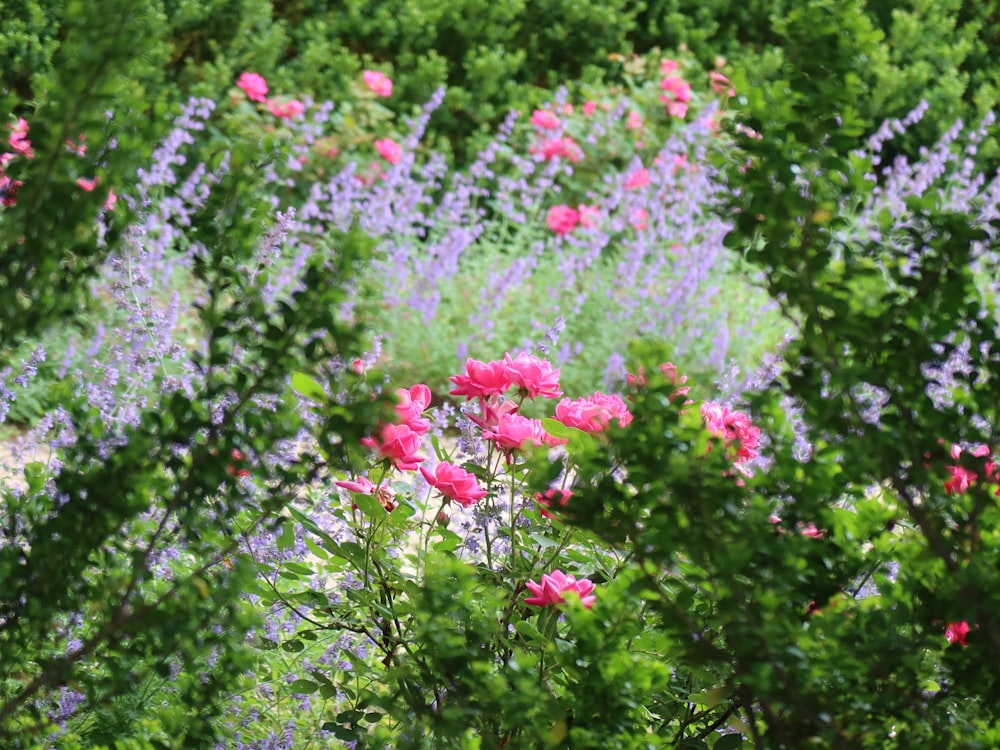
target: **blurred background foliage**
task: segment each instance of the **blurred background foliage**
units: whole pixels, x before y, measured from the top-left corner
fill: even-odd
[[[541,104],[555,87],[621,80],[623,55],[661,49],[686,49],[708,69],[722,56],[729,68],[746,70],[750,86],[763,85],[781,69],[787,40],[780,29],[795,4],[780,0],[596,0],[587,4],[563,0],[274,0],[135,0],[135,12],[157,14],[162,25],[161,43],[149,46],[144,55],[157,70],[141,94],[146,104],[176,104],[192,93],[218,99],[243,69],[259,72],[277,89],[335,101],[344,99],[363,68],[381,69],[396,81],[393,106],[406,114],[424,104],[438,86],[448,86],[447,98],[430,123],[430,141],[454,155],[457,167],[464,163],[512,107],[522,111]],[[1000,1],[970,2],[960,0],[868,0],[862,6],[882,38],[869,59],[862,62],[864,100],[857,103],[863,119],[874,124],[904,115],[925,98],[931,113],[895,147],[910,156],[939,137],[959,117],[975,122],[1000,100]],[[54,56],[66,34],[67,2],[63,0],[6,0],[0,4],[0,85],[28,107],[48,85]],[[984,144],[979,157],[995,162],[1000,152],[995,138]]]

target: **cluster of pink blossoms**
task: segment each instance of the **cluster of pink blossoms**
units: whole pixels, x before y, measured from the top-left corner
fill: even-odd
[[[723,439],[727,449],[733,442],[737,443],[734,459],[734,463],[742,463],[757,456],[757,449],[760,443],[760,429],[752,424],[750,417],[741,412],[731,410],[714,402],[705,402],[701,408],[702,417],[707,428],[712,434]]]
[[[980,473],[957,464],[945,466],[951,477],[943,484],[947,495],[964,493],[980,478]],[[989,447],[985,445],[979,445],[970,452],[973,457],[984,459],[982,471],[983,480],[998,485],[994,495],[1000,497],[1000,475],[997,471],[998,466],[991,458]],[[950,447],[950,457],[957,461],[964,450],[957,444]]]
[[[581,203],[576,209],[566,205],[557,205],[550,208],[547,217],[547,224],[552,231],[559,235],[568,234],[575,230],[578,225],[588,229],[597,226],[600,221],[600,208],[595,205],[589,206]]]
[[[265,104],[273,115],[282,119],[294,119],[302,116],[305,111],[305,104],[297,99],[276,100],[267,98],[268,86],[264,78],[255,72],[243,72],[238,79],[236,84],[246,95],[249,100]]]
[[[661,64],[661,74],[665,77],[661,80],[660,87],[664,92],[659,99],[666,107],[667,113],[671,116],[681,118],[686,116],[691,98],[692,90],[690,84],[677,74],[678,64],[675,60],[666,59]]]

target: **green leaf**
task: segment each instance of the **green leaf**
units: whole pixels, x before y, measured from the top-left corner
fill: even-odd
[[[321,385],[315,380],[309,376],[301,372],[294,372],[292,376],[292,386],[296,392],[308,399],[321,403],[325,403],[327,399],[326,395]]]
[[[320,689],[320,685],[318,683],[303,679],[300,679],[293,682],[288,686],[291,692],[298,694],[312,694],[316,692]]]
[[[741,750],[744,744],[742,736],[734,733],[722,736],[714,745],[714,750]]]

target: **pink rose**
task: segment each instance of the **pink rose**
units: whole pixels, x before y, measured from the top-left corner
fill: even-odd
[[[589,206],[581,203],[578,207],[578,212],[581,226],[585,228],[592,228],[596,226],[600,223],[600,207],[596,205]]]
[[[582,157],[583,153],[580,148],[572,138],[568,136],[560,138],[546,139],[541,141],[529,148],[529,153],[536,155],[541,155],[545,161],[550,161],[555,158],[567,158],[573,163],[579,162]]]
[[[508,454],[512,451],[520,449],[527,443],[537,446],[543,445],[545,434],[540,421],[515,414],[506,414],[500,417],[496,426],[483,432],[484,439],[493,441]]]
[[[476,397],[486,397],[502,395],[511,385],[511,381],[506,371],[506,364],[502,361],[482,362],[469,358],[465,366],[466,374],[453,376],[449,379],[458,387],[450,391],[450,395],[466,396],[466,401]]]
[[[665,76],[669,75],[677,71],[679,66],[675,60],[670,59],[666,59],[661,62],[660,69],[661,74]]]
[[[10,125],[12,133],[9,139],[9,144],[14,151],[23,155],[29,158],[33,158],[34,154],[30,140],[27,137],[29,127],[27,122],[24,118],[18,117],[16,124]]]
[[[950,465],[946,467],[952,477],[943,485],[947,495],[964,493],[978,477],[977,473],[958,465]]]
[[[363,74],[363,80],[367,87],[375,94],[380,97],[387,97],[391,96],[393,89],[393,83],[385,74],[375,71],[366,70]]]
[[[633,190],[648,186],[650,183],[649,170],[645,168],[642,168],[629,175],[624,185],[625,189]]]
[[[681,118],[685,117],[688,109],[688,104],[691,99],[691,85],[679,77],[666,77],[661,82],[661,88],[665,93],[659,98],[666,106],[667,111],[670,116]]]
[[[643,208],[639,208],[632,211],[629,218],[630,223],[637,231],[645,230],[647,227],[648,212]]]
[[[630,112],[625,125],[626,129],[635,130],[642,128],[643,124],[642,116],[639,112],[632,110]]]
[[[632,416],[621,397],[595,392],[594,396],[572,400],[566,398],[561,400],[555,409],[555,418],[566,426],[576,428],[588,433],[603,432],[613,420],[617,420],[618,426],[624,427],[631,423]]]
[[[256,73],[250,72],[244,72],[240,76],[237,82],[237,87],[243,90],[250,101],[260,102],[265,102],[268,91],[268,87],[263,77]]]
[[[402,158],[402,147],[393,140],[388,138],[375,141],[375,147],[381,157],[392,164],[396,164],[400,162]]]
[[[559,389],[559,369],[553,370],[551,364],[547,361],[523,352],[513,359],[508,352],[504,358],[507,376],[512,384],[518,386],[530,398],[535,398],[539,396],[546,398],[557,398],[563,394]]]
[[[496,427],[502,417],[507,414],[511,414],[516,412],[518,408],[517,402],[510,400],[500,400],[496,397],[487,398],[480,398],[480,415],[468,413],[467,416],[472,422],[476,424],[483,430],[488,430]]]
[[[15,205],[17,200],[18,189],[24,184],[19,180],[14,180],[4,175],[0,175],[0,205],[7,207]]]
[[[945,633],[946,638],[950,644],[958,643],[963,646],[968,646],[966,638],[971,629],[968,621],[960,621],[958,622],[948,623]]]
[[[110,211],[114,210],[118,197],[114,190],[110,190],[104,205],[103,207],[105,211]]]
[[[531,124],[538,128],[548,130],[555,130],[559,128],[561,123],[559,118],[553,113],[543,110],[535,109],[530,119]]]
[[[550,208],[547,218],[547,224],[549,228],[557,234],[564,235],[573,231],[580,220],[579,211],[566,205],[557,205]]]
[[[715,92],[719,94],[725,93],[725,95],[731,97],[735,95],[735,91],[731,84],[731,81],[724,75],[716,71],[710,71],[708,75],[712,87]]]
[[[426,433],[429,429],[430,425],[429,421],[420,415],[431,405],[431,393],[429,387],[423,384],[419,384],[407,389],[400,389],[396,391],[399,401],[395,408],[401,423],[407,425],[415,432],[419,434]]]
[[[428,482],[446,497],[466,507],[474,504],[476,500],[486,496],[487,492],[479,486],[476,476],[461,468],[446,462],[440,462],[435,467],[433,473],[424,467],[420,467],[420,472]]]
[[[551,508],[553,503],[556,503],[559,507],[564,508],[573,494],[571,490],[551,488],[544,493],[536,493],[536,502],[540,507],[540,515],[547,518],[556,518],[548,509]]]
[[[97,184],[97,178],[89,179],[84,178],[80,178],[76,180],[76,184],[80,187],[87,192],[92,192],[95,188]]]
[[[584,103],[582,107],[582,111],[585,116],[590,116],[596,111],[597,107],[597,103],[589,100]]]
[[[383,458],[389,459],[396,468],[402,470],[415,470],[419,463],[426,459],[418,454],[420,446],[420,435],[412,430],[408,425],[401,425],[387,424],[382,427],[377,436],[362,439],[361,443],[378,451]]]
[[[742,412],[733,411],[714,402],[705,402],[701,409],[702,418],[707,428],[713,435],[723,438],[727,446],[734,441],[738,441],[739,445],[734,463],[740,463],[757,456],[756,450],[759,446],[760,440],[760,429],[752,425],[750,418]]]
[[[585,608],[590,609],[597,598],[593,593],[595,586],[589,579],[583,579],[577,580],[572,576],[567,575],[558,570],[554,570],[551,574],[543,574],[541,582],[527,581],[525,585],[534,596],[525,599],[525,603],[534,606],[540,606],[555,605],[565,603],[564,593],[569,592],[576,594]]]
[[[269,111],[275,116],[284,119],[291,119],[299,117],[305,112],[305,105],[300,101],[296,99],[292,99],[285,102],[280,102],[273,100],[269,100],[267,104]]]

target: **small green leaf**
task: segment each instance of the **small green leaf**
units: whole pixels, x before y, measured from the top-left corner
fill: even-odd
[[[292,386],[294,390],[304,397],[321,403],[325,403],[327,399],[325,392],[318,382],[306,374],[299,372],[295,372],[292,376]]]
[[[291,692],[299,694],[312,694],[316,692],[320,689],[320,685],[318,683],[303,679],[300,679],[293,682],[288,686]]]

